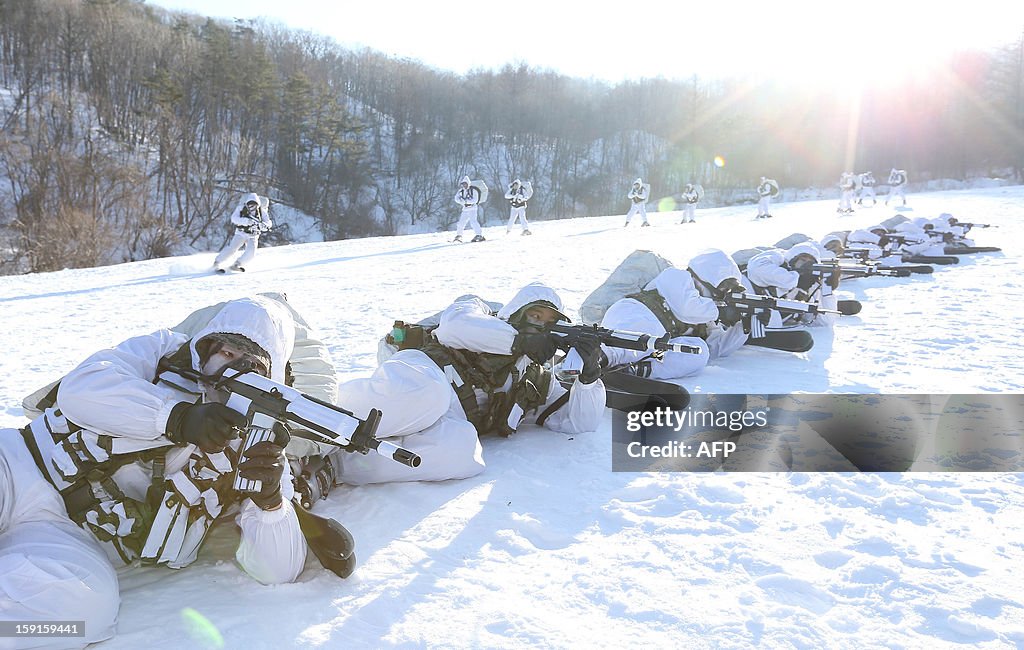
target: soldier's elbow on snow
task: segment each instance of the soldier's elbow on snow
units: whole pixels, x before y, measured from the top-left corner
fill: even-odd
[[[303,570],[307,553],[304,542],[300,552],[263,554],[246,552],[241,545],[236,554],[236,560],[240,568],[251,578],[263,585],[289,584],[295,582]]]

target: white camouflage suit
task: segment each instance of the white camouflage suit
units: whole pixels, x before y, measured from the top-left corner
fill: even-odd
[[[480,191],[472,186],[469,176],[464,176],[460,182],[460,186],[453,199],[462,209],[457,227],[456,238],[460,238],[467,224],[471,226],[476,236],[482,236],[482,230],[478,220],[478,207],[480,200]]]
[[[731,279],[743,284],[745,279],[734,260],[727,254],[717,249],[708,249],[689,260],[687,268],[705,284],[695,282],[694,285],[702,296],[708,298],[714,297],[709,287],[719,287],[724,280]],[[718,320],[709,323],[706,341],[711,360],[730,355],[746,343],[748,335],[742,322],[731,325],[727,325]]]
[[[875,189],[876,181],[872,172],[865,172],[859,174],[857,178],[858,192],[857,204],[861,204],[870,197],[872,206],[877,202]]]
[[[906,205],[905,187],[908,180],[907,175],[905,170],[900,170],[893,168],[888,178],[888,182],[890,189],[884,205],[888,205],[890,201],[896,199],[897,197],[901,199],[902,205]]]
[[[61,380],[54,408],[49,408],[25,430],[0,429],[0,620],[85,620],[85,638],[48,640],[64,648],[99,641],[114,636],[119,603],[118,581],[114,566],[121,562],[111,543],[102,543],[88,530],[79,527],[69,518],[56,484],[66,486],[61,473],[62,448],[48,432],[69,422],[81,427],[81,441],[109,440],[110,455],[166,447],[164,475],[169,481],[202,456],[207,461],[225,454],[206,455],[193,444],[174,445],[164,435],[170,411],[180,402],[194,402],[197,385],[187,382],[179,389],[164,381],[155,382],[159,360],[188,343],[194,369],[200,362],[193,342],[212,332],[241,333],[270,353],[272,379],[284,383],[284,365],[291,351],[293,324],[284,308],[263,297],[231,301],[191,343],[186,335],[165,330],[134,338],[91,356]],[[265,584],[292,582],[301,573],[306,555],[306,544],[290,501],[294,491],[287,465],[281,479],[282,507],[265,512],[246,497],[234,518],[242,531],[235,559],[250,576]],[[119,490],[132,499],[143,500],[152,482],[152,465],[139,460],[123,465],[109,476]],[[198,546],[165,563],[174,568],[183,567],[195,559]],[[48,473],[46,479],[32,456],[31,443]],[[0,648],[11,647],[11,639],[0,638]],[[236,449],[242,442],[236,439],[229,444]],[[103,446],[89,445],[92,454]]]
[[[513,226],[519,221],[521,224],[522,233],[526,233],[529,228],[526,216],[526,212],[527,202],[532,195],[532,190],[517,179],[511,183],[507,192],[505,193],[504,198],[510,201],[510,217],[506,229],[506,233],[510,232]]]
[[[713,300],[700,296],[688,271],[676,268],[667,268],[645,286],[645,290],[653,290],[659,293],[673,316],[683,323],[697,325],[717,320],[718,309]],[[657,379],[669,379],[691,376],[702,371],[710,359],[710,352],[707,343],[697,335],[681,335],[672,338],[671,342],[699,347],[701,352],[697,354],[668,351],[661,360],[650,360],[650,378]],[[634,298],[623,298],[612,304],[601,321],[601,326],[606,328],[643,333],[658,337],[664,335],[667,331],[663,324],[647,306]],[[601,346],[611,366],[644,361],[651,353],[647,352]]]
[[[854,196],[856,189],[856,177],[850,172],[844,172],[841,176],[839,184],[840,191],[839,212],[844,213],[852,213],[853,209],[852,205]]]
[[[627,198],[631,201],[631,205],[626,217],[626,226],[630,223],[634,215],[639,213],[642,219],[643,225],[648,223],[646,208],[646,203],[649,197],[650,186],[643,183],[641,178],[637,178],[634,182],[627,194]]]
[[[260,234],[269,231],[273,225],[269,217],[269,199],[255,193],[251,193],[246,195],[235,209],[231,216],[231,222],[235,227],[234,235],[228,244],[220,251],[215,259],[214,266],[218,268],[223,268],[225,263],[244,247],[244,251],[232,265],[236,268],[243,268],[254,258],[258,244]],[[256,202],[259,206],[256,212],[252,213],[246,206],[252,202]]]
[[[681,223],[694,223],[696,206],[699,200],[700,195],[696,187],[689,183],[684,189],[682,196],[684,202],[683,215]]]
[[[893,227],[892,231],[906,238],[898,247],[900,254],[908,256],[943,256],[945,251],[941,235],[934,237],[929,232],[943,232],[932,229],[925,229],[925,225],[934,226],[938,224],[948,226],[948,221],[944,224],[938,221],[934,221],[923,218],[916,219],[901,223]]]
[[[376,435],[418,454],[423,459],[419,468],[411,468],[377,455],[344,454],[341,458],[338,481],[349,485],[396,481],[429,481],[465,478],[479,474],[485,467],[477,430],[469,420],[452,384],[462,382],[454,368],[443,369],[421,350],[409,349],[392,353],[393,348],[379,353],[382,362],[371,377],[347,382],[339,385],[339,403],[359,417],[365,417],[371,408],[379,408],[384,412]],[[505,320],[519,309],[536,301],[547,301],[561,310],[561,300],[553,290],[537,282],[523,288],[494,317],[484,301],[470,297],[458,300],[440,314],[440,323],[433,333],[441,344],[456,349],[510,355],[518,331]],[[554,431],[576,434],[595,430],[604,416],[605,390],[602,380],[584,385],[577,380],[571,387],[568,401],[544,421],[543,426]],[[519,424],[535,423],[540,414],[567,391],[553,378],[543,407],[524,413]],[[520,376],[531,360],[524,355],[515,363]],[[483,408],[486,395],[477,390],[477,404]],[[512,389],[511,376],[499,393]]]
[[[757,192],[759,197],[757,218],[760,218],[773,216],[770,213],[770,206],[773,193],[778,193],[778,187],[776,181],[762,176],[760,182],[757,188]]]
[[[816,277],[813,284],[805,289],[799,288],[800,274],[785,266],[800,254],[810,256],[816,264],[821,261],[821,248],[816,242],[808,241],[796,245],[785,251],[777,249],[770,249],[752,257],[748,262],[746,271],[748,279],[752,284],[769,290],[770,294],[778,298],[788,299],[816,303],[827,309],[836,310],[838,302],[832,288],[823,277]],[[833,326],[838,318],[837,314],[793,314],[782,317],[774,310],[768,327],[783,327],[800,325]]]

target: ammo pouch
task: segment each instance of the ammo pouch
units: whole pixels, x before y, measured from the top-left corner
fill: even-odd
[[[96,480],[83,479],[61,492],[69,517],[79,526],[92,532],[99,541],[109,544],[126,565],[137,557],[144,541],[153,512],[147,504],[125,496],[109,477]]]
[[[119,470],[138,461],[161,465],[169,443],[156,441],[141,441],[107,436],[79,427],[65,418],[58,409],[48,408],[21,431],[24,440],[42,474],[60,493],[70,519],[109,546],[123,562],[128,563],[137,557],[149,528],[153,509],[145,502],[128,497],[121,491],[113,477]],[[41,449],[48,450],[49,458],[44,459]]]
[[[392,332],[385,336],[385,339],[388,344],[396,346],[399,350],[414,349],[420,349],[424,344],[428,330],[422,325],[406,323],[402,321],[395,321]]]
[[[449,348],[440,344],[433,338],[421,348],[450,379],[468,420],[472,423],[480,435],[493,432],[503,436],[511,435],[516,429],[525,412],[542,406],[546,402],[552,374],[537,363],[531,363],[520,376],[515,364],[519,357],[486,353],[477,353]],[[486,393],[488,400],[482,409],[477,399],[476,389]],[[511,387],[507,392],[499,390],[511,377],[512,381]]]
[[[480,433],[490,432],[506,437],[515,432],[525,413],[541,406],[546,403],[551,380],[551,373],[538,364],[532,362],[527,368],[523,376],[508,392],[491,394],[482,423],[476,427]]]
[[[70,519],[91,533],[126,564],[138,558],[147,563],[179,568],[192,562],[209,528],[228,500],[233,476],[231,459],[224,453],[206,454],[196,448],[182,470],[163,477],[163,466],[170,444],[167,440],[144,441],[107,436],[79,427],[65,418],[58,409],[49,408],[20,433],[42,474],[60,492]],[[153,478],[145,499],[141,501],[127,496],[118,486],[114,476],[120,471],[132,472],[136,463],[152,463]],[[45,459],[42,449],[48,450],[49,458]]]
[[[211,525],[220,514],[223,508],[221,496],[229,486],[232,478],[231,465],[225,453],[205,454],[198,452],[189,459],[185,469],[169,475],[163,483],[163,494],[156,508],[149,533],[139,554],[143,564],[165,564],[171,568],[182,568],[195,560],[199,549]]]

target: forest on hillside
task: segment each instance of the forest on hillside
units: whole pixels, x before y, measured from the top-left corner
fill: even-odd
[[[89,266],[152,258],[219,246],[227,235],[226,216],[242,192],[257,191],[312,217],[326,240],[450,227],[459,215],[451,199],[461,175],[483,179],[491,189],[490,218],[507,218],[499,197],[513,177],[532,181],[531,220],[625,212],[627,187],[638,175],[651,184],[654,198],[677,195],[687,181],[704,184],[711,202],[753,187],[761,174],[790,187],[834,187],[842,171],[874,171],[883,181],[890,167],[909,169],[913,181],[990,174],[1007,169],[1024,180],[1024,38],[986,51],[963,51],[910,78],[843,93],[813,77],[789,84],[755,76],[730,79],[635,79],[616,84],[578,79],[518,64],[459,75],[369,50],[348,50],[327,37],[261,22],[226,22],[162,10],[134,0],[0,0],[0,274]],[[286,227],[274,231],[279,242],[292,239]]]

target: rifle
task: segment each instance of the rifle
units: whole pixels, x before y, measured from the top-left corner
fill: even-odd
[[[659,338],[649,334],[603,328],[596,325],[571,325],[556,323],[548,326],[550,332],[560,335],[563,349],[572,348],[575,343],[584,338],[596,337],[601,344],[622,349],[651,352],[656,356],[661,355],[668,351],[693,354],[700,354],[703,350],[697,346],[670,342],[671,335],[667,333]]]
[[[824,263],[813,264],[812,268],[816,275],[822,276],[838,271],[842,273],[842,277],[847,277],[851,278],[875,276],[894,277],[907,277],[911,274],[908,269],[886,268],[881,268],[875,265],[843,265],[837,262],[833,263],[822,262]]]
[[[259,441],[273,439],[273,428],[277,423],[298,425],[313,440],[345,448],[344,450],[366,454],[371,451],[413,468],[419,467],[421,460],[417,454],[386,441],[379,440],[375,437],[382,415],[379,409],[371,409],[365,420],[357,418],[350,412],[247,370],[228,367],[215,380],[214,387],[230,393],[225,405],[249,417],[249,429],[242,451]],[[172,371],[190,380],[211,379],[194,370],[172,367]],[[241,491],[251,491],[253,487],[240,478],[235,488]]]
[[[721,306],[730,306],[738,308],[742,311],[747,311],[751,312],[759,309],[774,310],[784,314],[832,314],[841,315],[840,311],[822,307],[818,304],[748,293],[739,291],[726,293],[722,300]]]
[[[548,326],[548,331],[559,336],[561,340],[560,348],[568,351],[581,339],[596,338],[601,344],[617,348],[651,353],[650,356],[655,359],[661,359],[669,351],[692,354],[700,354],[703,350],[697,346],[670,342],[671,335],[667,333],[659,338],[648,334],[604,328],[595,325],[572,325],[556,323]],[[560,372],[568,377],[578,373],[583,369],[567,358],[562,364]]]
[[[951,224],[955,227],[964,227],[968,230],[972,228],[997,228],[997,225],[965,222],[958,221],[954,224]]]
[[[347,450],[366,454],[371,451],[413,468],[420,466],[421,460],[417,454],[375,437],[382,413],[373,408],[363,421],[348,411],[261,376],[243,366],[224,368],[217,377],[208,377],[194,370],[170,366],[169,370],[193,381],[213,380],[214,387],[228,392],[227,406],[247,416],[249,423],[240,452],[244,452],[256,443],[277,438],[275,428],[288,423],[298,425],[314,440],[342,447]],[[299,489],[300,507],[294,509],[301,530],[309,546],[323,566],[342,578],[347,578],[355,570],[354,539],[347,529],[337,521],[311,513],[305,508],[312,505],[312,496]],[[243,494],[261,491],[262,482],[244,478],[236,472],[233,488]],[[314,481],[333,479],[333,470],[330,476],[315,476]],[[304,483],[309,487],[308,480],[299,482],[300,489]]]
[[[870,256],[871,250],[867,248],[849,247],[843,249],[844,255],[848,255],[853,258],[863,261],[868,259]]]
[[[908,242],[912,244],[921,243],[928,240],[921,240],[916,237],[912,237],[902,233],[887,233],[882,236],[899,245],[902,245]]]

